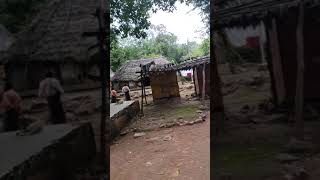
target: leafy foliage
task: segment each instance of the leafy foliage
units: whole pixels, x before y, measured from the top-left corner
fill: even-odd
[[[179,1],[179,2],[189,4],[193,4],[197,8],[201,10],[203,16],[203,20],[209,25],[210,4],[210,0],[120,0],[112,0],[110,5],[111,25],[111,31],[112,37],[119,36],[123,38],[130,36],[133,36],[137,38],[146,38],[147,32],[151,25],[148,19],[152,13],[154,13],[160,10],[171,12],[176,9],[175,3]]]
[[[188,42],[183,44],[179,44],[175,35],[167,31],[163,24],[158,26],[151,26],[152,28],[147,32],[148,38],[144,39],[139,39],[130,37],[124,39],[118,38],[117,41],[113,41],[111,49],[111,67],[115,72],[125,61],[134,59],[149,58],[158,57],[162,56],[175,63],[178,63],[190,57],[195,57],[204,56],[209,54],[209,39],[207,39],[200,45],[195,42]]]

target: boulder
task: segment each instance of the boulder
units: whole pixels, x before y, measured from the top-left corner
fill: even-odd
[[[277,155],[276,159],[282,163],[290,163],[296,161],[297,161],[301,158],[285,153],[280,153],[282,154]]]
[[[311,143],[299,140],[293,139],[292,138],[288,144],[284,146],[285,150],[285,152],[294,153],[302,153],[311,151],[313,149],[313,145]]]

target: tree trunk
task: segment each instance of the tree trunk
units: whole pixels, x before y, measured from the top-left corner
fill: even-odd
[[[296,134],[297,138],[303,138],[304,123],[303,116],[304,93],[304,40],[303,36],[304,16],[304,8],[302,3],[300,3],[298,21],[296,34],[297,42],[297,77],[296,86],[295,107],[295,116],[296,130]]]

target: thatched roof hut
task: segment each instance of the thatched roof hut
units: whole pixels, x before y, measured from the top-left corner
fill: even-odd
[[[53,0],[44,5],[39,13],[27,27],[22,32],[18,34],[17,39],[8,51],[8,55],[5,58],[6,61],[44,61],[59,62],[68,61],[85,62],[89,60],[95,52],[97,50],[90,51],[87,49],[97,43],[96,37],[84,37],[81,35],[85,32],[93,32],[98,30],[98,25],[97,18],[93,16],[99,1],[94,0]]]
[[[171,63],[169,61],[162,57],[158,58],[144,59],[136,60],[132,60],[128,61],[120,67],[120,69],[116,72],[111,80],[113,81],[120,82],[139,81],[139,74],[137,73],[135,73],[141,71],[140,64],[144,65],[153,62],[157,65],[162,65]]]
[[[9,80],[17,90],[24,90],[37,88],[40,81],[48,70],[53,71],[62,82],[65,85],[78,84],[84,82],[85,79],[89,77],[89,71],[97,65],[98,56],[97,37],[87,37],[83,36],[83,32],[97,32],[99,24],[97,18],[93,15],[99,5],[99,1],[95,0],[52,0],[42,5],[39,12],[27,26],[20,33],[16,35],[16,39],[14,42],[2,57],[0,57],[0,62],[6,66],[6,75]]]
[[[14,38],[12,34],[2,25],[0,23],[0,53],[2,53],[7,50],[8,50],[8,49],[12,44],[14,40]]]

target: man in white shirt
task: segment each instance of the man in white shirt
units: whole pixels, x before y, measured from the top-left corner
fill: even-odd
[[[125,95],[125,101],[130,101],[131,100],[130,93],[129,94],[130,90],[129,88],[126,84],[122,89],[122,91]]]
[[[53,73],[52,72],[48,72],[45,79],[40,82],[39,91],[39,97],[46,98],[48,102],[49,112],[50,112],[50,116],[49,120],[54,124],[65,123],[66,121],[65,115],[61,101],[61,94],[65,92],[64,91],[60,83],[57,79],[53,77]]]

